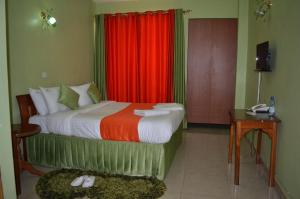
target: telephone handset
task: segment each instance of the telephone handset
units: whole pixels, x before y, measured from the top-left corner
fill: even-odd
[[[253,112],[268,112],[269,111],[269,107],[265,104],[259,104],[252,106],[250,110]]]

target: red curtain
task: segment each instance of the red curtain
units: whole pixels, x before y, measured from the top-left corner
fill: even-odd
[[[110,15],[105,15],[106,53],[106,64],[107,94],[109,100],[132,102],[152,103],[163,102],[173,102],[173,90],[174,38],[174,20],[175,10],[169,11],[148,12],[141,14],[133,13]]]
[[[109,100],[113,100],[127,102],[139,102],[138,88],[138,42],[136,38],[138,37],[137,26],[137,15],[133,13],[128,13],[128,15],[124,15],[118,14],[114,15],[105,15],[105,35],[106,57],[106,75],[107,95]]]

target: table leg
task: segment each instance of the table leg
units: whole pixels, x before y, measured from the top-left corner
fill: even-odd
[[[256,164],[260,164],[261,162],[260,153],[261,155],[261,150],[262,136],[262,131],[260,128],[258,131],[257,143],[256,158]]]
[[[273,128],[273,133],[271,133],[271,142],[272,140],[271,147],[271,156],[270,161],[269,178],[269,186],[273,187],[275,184],[274,176],[275,174],[276,157],[276,153],[277,137],[277,125],[275,122]]]
[[[3,188],[2,183],[1,172],[0,174],[0,199],[3,199],[4,195],[3,197]]]
[[[26,138],[24,138],[22,139],[23,151],[23,157],[24,161],[27,161],[28,157],[27,159],[27,151],[26,142]]]
[[[34,168],[31,164],[27,162],[27,154],[26,143],[26,139],[24,138],[22,139],[23,149],[23,159],[20,159],[19,161],[20,167],[20,171],[21,171],[25,170],[34,175],[36,175],[40,176],[44,175],[44,173]],[[21,155],[21,150],[20,153],[20,158],[22,154]],[[19,144],[18,146],[20,146]]]
[[[23,160],[20,160],[21,168],[21,170],[25,170],[34,175],[41,176],[45,174],[43,172],[36,169],[29,163]]]
[[[228,163],[232,163],[232,150],[233,146],[234,132],[234,124],[232,123],[230,127],[230,132],[229,141],[228,156]]]
[[[241,130],[240,125],[239,123],[236,124],[236,128],[235,145],[235,170],[234,183],[235,185],[239,185],[239,181],[240,165],[240,146],[241,132],[242,134]]]
[[[20,162],[19,151],[18,144],[18,140],[12,133],[12,141],[13,151],[14,167],[15,179],[16,189],[17,195],[21,194],[21,190],[20,175]]]

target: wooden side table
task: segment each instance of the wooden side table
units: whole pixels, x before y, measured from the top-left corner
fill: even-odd
[[[21,192],[20,177],[20,173],[24,170],[26,170],[32,174],[40,176],[44,175],[42,174],[44,173],[34,168],[31,164],[27,162],[26,136],[27,137],[40,133],[41,129],[38,125],[31,124],[26,126],[18,125],[12,125],[12,141],[13,151],[14,163],[15,177],[17,194],[19,195]],[[20,145],[20,144],[22,140],[23,148],[23,157],[22,155]]]
[[[256,156],[256,163],[259,164],[261,163],[260,154],[261,150],[262,132],[268,135],[272,142],[271,147],[270,163],[269,174],[269,178],[268,183],[271,187],[275,185],[274,177],[275,173],[276,157],[277,133],[277,125],[282,121],[277,117],[271,117],[267,114],[259,114],[252,116],[246,114],[246,110],[242,109],[236,109],[231,111],[230,112],[230,119],[231,123],[230,132],[229,148],[228,153],[228,162],[231,163],[232,161],[232,149],[234,137],[234,130],[235,132],[235,165],[234,184],[239,185],[240,161],[240,144],[241,140],[250,130],[255,129],[259,130],[258,134]]]
[[[0,199],[3,199],[4,198],[3,193],[2,181],[1,174],[1,170],[0,172]]]

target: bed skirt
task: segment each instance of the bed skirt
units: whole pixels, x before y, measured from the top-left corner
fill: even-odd
[[[43,166],[59,168],[75,168],[87,170],[93,170],[103,172],[136,176],[154,176],[161,180],[165,178],[167,172],[171,165],[177,149],[182,141],[182,128],[180,127],[173,135],[170,141],[164,144],[153,144],[129,142],[111,141],[107,141],[60,135],[52,133],[48,134],[41,133],[37,135],[27,138],[27,143],[28,161],[33,164]]]

